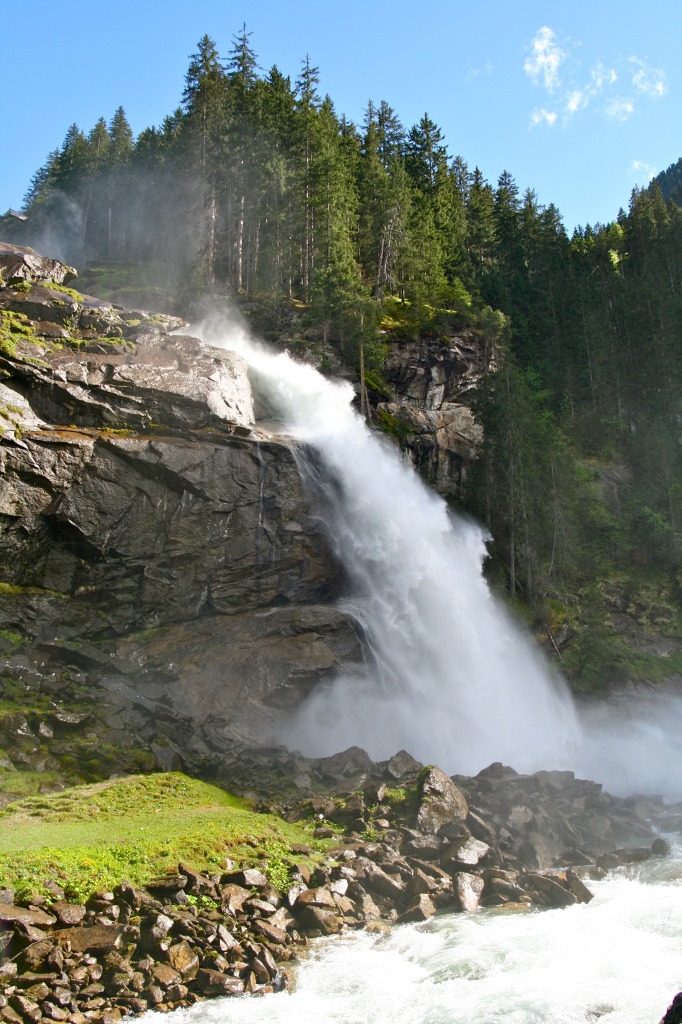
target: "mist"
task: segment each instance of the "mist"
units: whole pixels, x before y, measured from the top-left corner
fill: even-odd
[[[482,574],[487,539],[481,527],[456,515],[402,462],[394,445],[369,429],[350,406],[355,393],[350,383],[330,381],[312,368],[251,340],[243,323],[212,319],[191,330],[210,344],[237,351],[248,363],[256,398],[269,420],[279,420],[278,428],[300,440],[299,467],[352,586],[344,605],[361,623],[371,651],[370,664],[318,687],[275,738],[309,756],[327,755],[358,744],[375,759],[385,759],[403,747],[425,763],[437,763],[450,773],[474,774],[493,761],[503,761],[518,770],[567,769],[601,782],[618,796],[644,792],[682,798],[682,698],[649,690],[608,702],[575,703],[565,682],[492,595]]]

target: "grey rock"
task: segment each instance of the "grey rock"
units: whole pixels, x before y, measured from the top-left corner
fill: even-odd
[[[417,826],[425,833],[437,833],[441,827],[455,821],[464,821],[468,813],[468,805],[463,792],[441,768],[433,766],[425,770],[420,782],[419,796],[420,800],[417,816]]]

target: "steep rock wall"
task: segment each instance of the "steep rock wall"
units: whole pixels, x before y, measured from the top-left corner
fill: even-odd
[[[19,252],[0,253],[0,330],[0,650],[0,683],[9,689],[17,684],[51,699],[56,706],[79,696],[97,708],[86,720],[93,736],[108,743],[153,745],[161,764],[206,770],[236,745],[267,742],[279,720],[316,684],[365,654],[355,620],[336,606],[345,581],[298,473],[293,442],[256,428],[246,366],[238,356],[170,332],[183,328],[177,319],[127,310],[58,288],[65,276],[63,265]],[[29,768],[45,763],[44,750],[27,754]]]

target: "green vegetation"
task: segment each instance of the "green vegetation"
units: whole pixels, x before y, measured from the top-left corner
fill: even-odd
[[[620,676],[632,662],[614,643],[614,619],[595,580],[607,583],[626,575],[634,588],[652,576],[661,592],[671,588],[682,572],[682,348],[682,221],[679,160],[648,189],[636,191],[611,224],[580,227],[569,237],[554,204],[542,205],[531,187],[522,192],[506,170],[493,185],[448,149],[440,129],[427,114],[407,128],[387,102],[369,103],[361,125],[350,124],[318,90],[320,74],[307,57],[294,84],[276,69],[262,73],[245,29],[224,59],[209,36],[202,36],[188,65],[181,107],[135,139],[122,109],[84,133],[75,123],[32,181],[24,207],[30,219],[10,226],[18,242],[29,242],[47,226],[60,232],[64,195],[84,210],[83,230],[71,241],[70,262],[84,267],[81,287],[121,302],[178,311],[201,291],[240,302],[247,316],[265,335],[324,349],[322,366],[334,366],[330,353],[361,376],[370,405],[389,397],[382,374],[387,347],[403,341],[437,337],[446,343],[464,328],[480,345],[489,368],[474,410],[485,429],[485,446],[460,501],[491,529],[489,575],[514,601],[523,601],[540,636],[571,633],[564,665],[581,687]],[[14,353],[22,324],[1,322],[0,351]],[[377,424],[406,445],[410,429],[382,412]],[[569,611],[556,629],[557,603]]]
[[[35,334],[34,330],[25,314],[8,310],[0,309],[0,354],[12,357],[16,355],[17,346],[20,341],[32,340]]]
[[[109,889],[124,880],[140,885],[174,868],[181,861],[198,870],[211,872],[225,870],[227,859],[238,864],[262,861],[273,884],[284,888],[289,878],[289,869],[301,856],[291,854],[292,845],[303,844],[317,848],[319,857],[324,845],[311,840],[311,825],[288,824],[274,815],[256,813],[243,801],[215,787],[174,772],[124,778],[55,793],[29,797],[11,805],[0,813],[0,884],[11,885],[23,897],[32,893],[50,895],[44,884],[51,877],[64,887],[68,898],[82,900],[95,890]]]
[[[83,302],[83,295],[78,291],[70,287],[50,281],[41,281],[41,286],[54,291],[60,295],[65,295],[79,303]]]

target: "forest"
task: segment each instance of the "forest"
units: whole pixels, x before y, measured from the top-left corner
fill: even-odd
[[[486,523],[492,536],[489,574],[555,649],[577,688],[589,689],[622,675],[648,677],[654,670],[644,656],[632,652],[608,616],[640,602],[643,619],[679,629],[682,586],[682,212],[677,164],[646,189],[637,189],[610,224],[578,227],[569,238],[557,207],[541,204],[531,187],[522,192],[507,171],[493,185],[459,156],[451,156],[442,132],[427,114],[408,129],[387,101],[369,102],[362,125],[350,123],[319,90],[319,71],[306,56],[295,83],[275,68],[262,72],[245,26],[224,58],[206,35],[189,61],[180,108],[135,138],[122,108],[86,132],[74,124],[32,179],[23,210],[27,221],[0,219],[0,236],[20,242],[58,237],[61,257],[80,267],[131,267],[142,279],[149,268],[159,268],[180,310],[191,293],[223,294],[271,313],[292,303],[353,370],[363,364],[371,400],[383,394],[382,365],[387,345],[406,337],[449,338],[466,329],[485,339],[496,371],[486,375],[475,409],[485,428],[484,448],[460,507]]]

